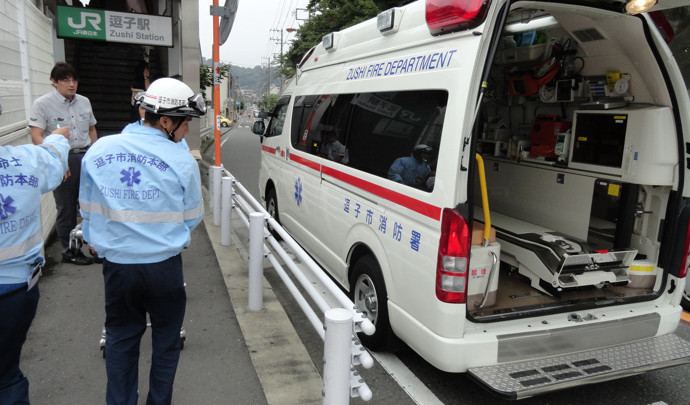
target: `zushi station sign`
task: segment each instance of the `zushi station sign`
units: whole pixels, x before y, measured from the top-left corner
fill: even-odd
[[[173,45],[172,22],[170,17],[156,16],[145,14],[127,13],[84,8],[58,6],[58,37],[97,40],[105,41],[170,47]]]

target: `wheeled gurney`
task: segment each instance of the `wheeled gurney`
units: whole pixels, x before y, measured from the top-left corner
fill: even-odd
[[[532,287],[549,295],[558,296],[562,291],[591,286],[601,287],[605,285],[625,285],[629,281],[628,270],[637,253],[635,249],[619,251],[593,250],[586,243],[569,236],[523,221],[502,214],[491,212],[491,221],[501,245],[501,260],[517,268],[519,274],[529,278]],[[475,219],[483,222],[482,212],[476,212]]]

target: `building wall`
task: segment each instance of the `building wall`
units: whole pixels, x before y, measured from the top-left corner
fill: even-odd
[[[30,143],[30,131],[27,125],[31,103],[38,97],[51,91],[50,72],[54,64],[52,20],[43,15],[33,2],[26,0],[13,1],[3,0],[0,10],[0,69],[0,103],[2,107],[2,115],[0,115],[0,145],[18,145]],[[53,229],[56,215],[55,205],[52,193],[43,195],[41,203],[41,221],[44,240]]]
[[[199,41],[199,24],[198,1],[180,1],[178,5],[180,9],[181,36],[180,40],[182,49],[182,80],[191,87],[196,92],[200,92],[200,73],[201,53]],[[189,124],[190,130],[188,134],[185,138],[191,150],[192,149],[200,149],[201,142],[200,137],[200,121],[196,119]]]

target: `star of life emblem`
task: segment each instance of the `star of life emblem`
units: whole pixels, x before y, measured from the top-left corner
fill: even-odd
[[[298,178],[296,182],[295,183],[295,191],[294,196],[296,200],[298,206],[300,206],[302,201],[302,192],[303,188],[302,187],[301,178]]]
[[[10,196],[5,197],[0,193],[0,219],[4,220],[10,216],[10,215],[16,211],[16,207],[13,206],[14,199]]]
[[[139,178],[141,172],[137,170],[133,167],[129,167],[128,170],[121,170],[122,177],[120,179],[121,183],[126,183],[127,187],[131,187],[135,184],[139,184],[141,180]]]

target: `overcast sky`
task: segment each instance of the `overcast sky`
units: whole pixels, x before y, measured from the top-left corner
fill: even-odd
[[[309,0],[239,0],[238,7],[232,30],[226,42],[220,48],[220,62],[226,62],[245,67],[253,67],[265,63],[269,54],[273,60],[274,55],[280,52],[279,41],[273,41],[269,38],[280,38],[280,32],[270,32],[271,29],[280,29],[283,33],[283,52],[287,51],[290,41],[294,35],[286,32],[285,28],[296,28],[302,23],[295,18],[306,18],[306,11],[294,12],[298,8],[305,9]],[[212,58],[212,18],[209,13],[213,0],[199,0],[199,31],[202,55],[207,58]],[[217,0],[220,6],[225,5],[225,0]]]

